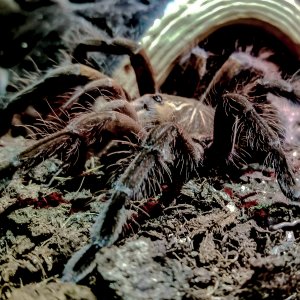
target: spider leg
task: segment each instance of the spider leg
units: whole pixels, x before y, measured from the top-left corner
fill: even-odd
[[[103,113],[107,111],[113,111],[118,112],[127,116],[134,120],[134,121],[139,122],[137,113],[133,106],[128,102],[122,99],[116,100],[110,101],[112,102],[107,102],[100,97],[99,98],[95,100],[95,104],[93,110],[95,112]]]
[[[56,97],[79,86],[84,85],[93,80],[104,79],[106,76],[99,72],[87,66],[78,64],[74,64],[72,65],[60,67],[47,73],[42,79],[30,85],[10,98],[4,99],[3,103],[0,109],[0,134],[3,135],[8,130],[14,115],[20,115],[25,111],[27,107],[32,106],[36,112],[32,112],[33,116],[40,113],[41,115],[44,110],[49,111],[49,104],[45,101],[42,100]]]
[[[44,160],[51,157],[59,155],[62,159],[65,168],[70,168],[72,165],[78,169],[82,168],[86,159],[87,149],[93,148],[96,142],[104,146],[106,141],[103,135],[107,135],[110,139],[127,136],[133,138],[142,135],[144,131],[137,121],[130,116],[136,117],[130,108],[127,108],[128,104],[125,100],[122,106],[120,102],[108,102],[106,110],[100,113],[93,112],[80,114],[76,117],[64,128],[37,141],[22,151],[15,157],[9,159],[1,164],[0,171],[4,178],[12,176],[16,169],[24,167],[32,167],[37,165]],[[108,107],[115,109],[117,111],[109,110]]]
[[[245,79],[249,77],[257,76],[264,77],[268,80],[270,79],[275,81],[280,78],[278,68],[275,64],[264,59],[259,57],[254,57],[247,53],[239,52],[235,52],[229,56],[229,57],[221,67],[216,73],[210,82],[207,88],[200,98],[200,101],[211,105],[216,106],[217,104],[214,99],[220,98],[223,93],[224,95],[225,89],[228,91],[234,92],[239,81],[239,78],[244,71],[252,72],[252,76],[246,76]]]
[[[73,53],[73,62],[78,62],[86,64],[87,60],[87,52],[101,52],[110,54],[123,55],[129,55],[132,66],[135,72],[140,95],[151,93],[155,93],[157,89],[156,84],[154,78],[154,73],[151,64],[147,55],[144,49],[137,43],[131,40],[123,38],[114,38],[116,39],[106,40],[101,39],[95,40],[87,40],[76,47]]]
[[[287,81],[280,78],[276,79],[261,78],[255,81],[254,86],[252,89],[253,90],[249,92],[249,95],[253,94],[260,95],[266,94],[270,92],[275,95],[283,97],[287,99],[296,104],[300,104],[300,91],[299,87],[297,90],[297,84],[300,84],[300,80],[299,79],[297,80]]]
[[[199,99],[203,93],[206,86],[203,82],[203,79],[207,70],[207,61],[209,54],[203,49],[198,46],[194,48],[188,54],[184,54],[178,59],[178,63],[174,67],[161,87],[161,89],[164,93],[172,95],[176,94],[185,97]]]
[[[124,171],[114,183],[111,192],[110,197],[104,208],[96,219],[95,224],[91,232],[91,242],[86,246],[73,255],[73,256],[66,265],[63,273],[62,280],[77,282],[84,278],[89,272],[93,270],[95,263],[94,259],[97,251],[103,247],[112,245],[118,238],[126,220],[125,204],[128,200],[138,196],[140,192],[144,190],[144,184],[149,184],[151,179],[156,176],[154,190],[160,190],[160,185],[164,177],[168,177],[171,181],[171,174],[176,162],[180,162],[175,166],[181,165],[182,169],[192,170],[202,161],[203,149],[185,134],[178,126],[173,123],[164,123],[164,124],[154,127],[147,135],[143,141],[139,150]],[[182,178],[176,178],[181,182],[185,181],[190,174],[185,173]]]
[[[210,149],[215,157],[216,155],[219,160],[223,160],[228,159],[233,151],[240,151],[235,145],[243,144],[254,153],[264,153],[267,158],[264,163],[274,167],[279,185],[284,195],[293,200],[299,200],[300,193],[296,186],[294,175],[291,167],[285,155],[282,145],[282,134],[279,129],[280,126],[275,126],[271,124],[257,112],[253,104],[244,96],[236,94],[227,94],[223,96],[223,104],[217,105],[216,110],[214,129],[214,139]],[[224,139],[231,142],[224,143]],[[237,137],[238,141],[233,140]]]
[[[107,100],[122,99],[131,100],[127,93],[116,81],[89,67],[77,64],[66,67],[61,67],[50,72],[41,80],[23,90],[19,93],[12,97],[9,104],[2,112],[7,118],[11,117],[11,134],[14,135],[27,135],[28,131],[27,124],[39,127],[44,124],[47,125],[48,120],[60,120],[68,121],[69,113],[79,112],[93,105],[97,97],[102,96]],[[37,124],[37,120],[43,121]],[[7,126],[10,122],[6,123],[6,131]]]
[[[85,85],[84,87],[77,90],[59,109],[63,111],[68,111],[76,102],[84,107],[87,107],[86,102],[93,103],[97,97],[102,96],[108,100],[121,99],[125,99],[130,101],[130,97],[118,83],[114,80],[108,77],[105,77],[91,82]]]

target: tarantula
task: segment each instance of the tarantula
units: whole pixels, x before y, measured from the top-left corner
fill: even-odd
[[[94,267],[94,258],[100,248],[110,246],[118,239],[126,220],[125,203],[133,198],[149,197],[160,192],[162,182],[176,182],[179,186],[191,177],[201,173],[202,169],[230,166],[251,160],[262,159],[266,165],[274,167],[279,185],[284,195],[293,200],[298,200],[300,195],[295,183],[293,172],[284,152],[284,130],[276,114],[276,110],[268,100],[267,92],[287,96],[294,101],[299,101],[299,96],[294,89],[293,82],[284,81],[279,75],[274,76],[275,64],[267,61],[263,55],[255,57],[247,53],[237,52],[233,53],[214,76],[205,93],[200,100],[158,93],[151,66],[144,51],[135,43],[122,38],[110,41],[87,41],[78,45],[74,52],[74,64],[56,69],[37,82],[18,93],[10,99],[9,105],[1,112],[3,123],[2,134],[9,130],[13,135],[35,131],[34,136],[39,139],[23,150],[15,157],[3,163],[0,170],[2,177],[9,177],[19,168],[28,169],[53,156],[61,157],[66,172],[80,172],[88,156],[97,155],[103,158],[122,140],[130,147],[130,155],[117,161],[119,170],[115,170],[108,201],[96,220],[91,233],[91,242],[72,256],[67,264],[63,273],[62,280],[76,282],[84,278]],[[141,97],[131,100],[127,92],[112,79],[85,65],[86,55],[90,51],[105,51],[117,54],[128,54],[135,70]],[[53,129],[44,138],[46,125]],[[206,58],[200,52],[198,60]],[[244,86],[238,86],[241,79]]]

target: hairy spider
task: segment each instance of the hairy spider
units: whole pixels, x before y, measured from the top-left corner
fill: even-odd
[[[60,157],[67,172],[80,172],[89,155],[99,155],[103,160],[114,147],[112,141],[123,140],[130,146],[129,155],[117,161],[118,167],[114,172],[108,199],[103,210],[99,213],[91,233],[91,242],[73,255],[67,264],[63,273],[63,280],[77,282],[86,276],[94,267],[95,256],[100,248],[112,245],[118,238],[126,221],[125,203],[132,199],[153,196],[161,191],[161,183],[174,181],[179,186],[193,176],[199,176],[205,169],[229,166],[233,167],[251,161],[261,160],[265,165],[274,167],[279,185],[284,195],[293,200],[298,200],[300,195],[295,183],[293,172],[284,152],[284,129],[280,122],[275,108],[269,100],[269,92],[287,97],[293,101],[298,102],[300,97],[294,87],[297,79],[285,81],[280,76],[276,65],[268,60],[264,52],[254,57],[248,52],[233,52],[214,76],[199,100],[164,94],[157,92],[151,66],[144,51],[133,42],[123,39],[108,41],[91,40],[81,44],[74,51],[74,61],[81,62],[68,66],[59,68],[47,74],[44,78],[16,94],[2,113],[6,126],[2,128],[2,134],[10,129],[13,134],[19,134],[18,129],[25,128],[24,136],[35,129],[35,137],[39,139],[23,150],[15,157],[3,163],[0,170],[3,177],[13,174],[16,169],[33,167],[48,158],[55,156]],[[141,97],[131,100],[126,91],[114,81],[96,70],[84,65],[88,51],[105,51],[116,54],[128,54],[135,70]],[[207,55],[203,49],[198,57],[199,60],[204,59]],[[43,137],[47,125],[53,130]],[[43,122],[38,123],[37,118],[42,118]]]

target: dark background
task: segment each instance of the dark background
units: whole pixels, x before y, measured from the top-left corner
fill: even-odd
[[[0,0],[0,67],[9,71],[6,90],[13,93],[20,79],[27,79],[34,73],[39,73],[55,66],[69,62],[74,46],[88,38],[103,39],[118,37],[125,37],[138,40],[148,27],[153,23],[154,19],[161,16],[168,0],[105,0],[91,1],[75,0],[71,1],[63,0]],[[96,66],[110,76],[119,58],[110,55],[93,54],[92,59]],[[2,74],[2,87],[5,79]]]

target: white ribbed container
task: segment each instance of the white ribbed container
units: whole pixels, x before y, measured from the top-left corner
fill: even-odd
[[[179,3],[172,9],[166,10],[165,15],[160,19],[155,21],[153,25],[146,33],[142,39],[142,44],[146,50],[154,69],[158,86],[161,85],[168,75],[177,57],[190,48],[194,46],[218,29],[224,26],[234,24],[254,24],[262,27],[284,43],[300,58],[300,2],[297,0],[256,0],[252,1],[246,0],[178,0],[174,3]],[[126,60],[115,73],[115,77],[124,88],[133,96],[137,96],[138,92],[136,86],[134,73],[126,68],[126,73],[124,66],[128,64]]]

